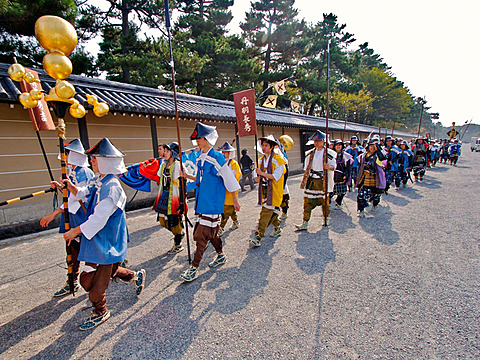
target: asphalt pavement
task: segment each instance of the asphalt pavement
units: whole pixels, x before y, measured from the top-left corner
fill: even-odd
[[[257,224],[260,208],[256,204],[257,192],[248,191],[240,195],[239,230],[225,232],[223,236],[228,262],[219,268],[209,269],[207,263],[216,255],[210,245],[200,267],[200,277],[190,284],[182,283],[179,276],[187,267],[187,250],[173,256],[165,254],[173,243],[171,234],[159,226],[153,211],[145,210],[127,214],[130,234],[129,267],[135,270],[143,268],[147,270],[147,285],[140,297],[136,298],[134,285],[112,282],[107,292],[107,305],[112,314],[109,320],[91,331],[79,331],[78,326],[90,313],[88,295],[82,290],[74,297],[52,298],[53,293],[65,282],[64,241],[55,230],[2,243],[0,249],[0,359],[476,359],[480,358],[480,252],[479,220],[480,210],[479,175],[480,153],[471,153],[466,146],[457,167],[441,164],[427,171],[424,181],[383,195],[379,209],[363,218],[356,217],[356,192],[347,193],[343,210],[332,210],[329,228],[323,228],[321,209],[314,209],[308,232],[294,232],[294,225],[302,220],[303,197],[299,187],[301,176],[291,177],[288,182],[291,194],[290,208],[281,237],[274,239],[267,236],[259,248],[251,248],[248,243]]]

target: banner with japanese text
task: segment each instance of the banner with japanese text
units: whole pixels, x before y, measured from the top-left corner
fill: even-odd
[[[39,102],[36,107],[32,109],[28,109],[29,114],[33,124],[35,131],[44,131],[55,130],[55,126],[50,113],[47,103],[43,96],[42,99],[37,101]],[[27,83],[27,82],[23,80],[20,83],[22,91],[28,93],[32,90],[42,91],[43,90],[40,82]],[[28,72],[32,73],[38,81],[39,80],[38,73],[35,71],[29,69]]]
[[[257,129],[255,109],[255,94],[254,89],[250,89],[239,92],[233,94],[236,117],[237,121],[238,135],[240,137],[253,135],[257,135]]]

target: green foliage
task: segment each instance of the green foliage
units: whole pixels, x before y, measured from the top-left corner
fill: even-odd
[[[326,105],[327,75],[327,51],[328,43],[330,43],[330,88],[333,92],[337,90],[346,93],[357,93],[363,88],[363,84],[356,81],[352,76],[358,71],[348,56],[347,49],[350,44],[355,41],[352,34],[345,31],[346,25],[337,23],[337,17],[333,14],[323,14],[323,21],[317,23],[308,27],[304,34],[303,43],[304,55],[299,63],[296,76],[298,85],[302,90],[302,99],[307,102],[305,108],[307,113],[311,115],[317,113],[321,116],[325,116]],[[336,104],[332,102],[334,108]]]
[[[77,8],[74,0],[16,0],[12,1],[6,0],[0,0],[0,29],[10,34],[16,34],[30,36],[34,35],[34,25],[37,19],[44,15],[54,15],[59,16],[73,23],[74,23],[77,11]]]
[[[248,53],[264,67],[261,76],[257,79],[263,83],[263,91],[267,88],[269,82],[277,81],[290,76],[295,72],[295,66],[301,53],[301,38],[305,23],[296,19],[298,11],[294,6],[295,0],[259,0],[251,3],[251,9],[246,15],[245,22],[240,25],[243,32],[243,36],[249,46]]]
[[[250,83],[255,80],[258,73],[258,68],[253,60],[249,58],[245,48],[245,43],[236,36],[226,36],[226,27],[232,19],[230,8],[234,2],[230,0],[184,0],[177,2],[178,8],[182,14],[178,19],[173,34],[177,48],[183,49],[193,56],[197,56],[201,61],[202,66],[183,74],[185,81],[182,88],[187,91],[200,95],[224,99],[228,99],[233,92],[250,87]]]

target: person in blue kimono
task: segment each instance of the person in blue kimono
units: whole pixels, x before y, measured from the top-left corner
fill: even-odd
[[[196,176],[189,175],[182,168],[181,172],[183,176],[196,182],[195,203],[195,213],[197,217],[193,237],[196,244],[196,250],[190,267],[181,274],[181,279],[185,282],[190,282],[196,279],[199,274],[198,269],[209,241],[217,253],[215,259],[208,264],[212,269],[226,263],[226,257],[223,252],[222,241],[218,233],[220,220],[224,211],[225,197],[227,190],[232,193],[235,211],[240,211],[240,206],[236,192],[240,189],[240,185],[229,167],[224,155],[213,148],[218,138],[216,127],[197,122],[195,129],[190,137],[194,145],[199,147],[201,152],[196,161]]]
[[[348,146],[345,151],[352,156],[353,161],[351,165],[350,178],[348,185],[349,191],[351,191],[354,183],[356,187],[357,185],[356,180],[357,178],[359,166],[358,156],[364,152],[364,148],[359,145],[359,140],[357,136],[353,136],[352,135],[349,148]]]
[[[404,189],[410,177],[410,173],[413,165],[413,155],[412,151],[408,148],[408,142],[403,139],[400,143],[400,153],[398,159],[398,170],[395,179],[395,184],[398,190],[402,182]]]
[[[460,145],[458,139],[454,139],[454,143],[449,146],[448,151],[450,163],[450,165],[456,166],[456,164],[458,160],[458,158],[461,154],[461,143]]]
[[[395,145],[394,140],[391,136],[387,136],[385,140],[385,145],[384,150],[387,155],[387,165],[385,169],[386,185],[385,190],[385,194],[388,195],[388,191],[391,185],[394,181],[397,176],[399,155],[401,151],[399,147]]]
[[[68,176],[71,182],[77,186],[82,187],[87,185],[94,176],[93,172],[89,167],[88,158],[85,154],[84,147],[79,139],[75,139],[65,145],[65,158],[69,172]],[[76,200],[73,195],[69,192],[68,199],[68,207],[70,227],[75,227],[83,223],[86,219],[86,210],[85,199],[80,199]],[[74,292],[79,290],[78,280],[80,263],[77,258],[80,248],[80,236],[77,236],[71,243],[71,251],[73,266]],[[64,214],[63,203],[60,208],[47,215],[40,220],[40,226],[46,227],[59,215],[61,215],[59,233],[65,233]],[[67,279],[64,286],[53,294],[56,298],[70,293],[70,287]],[[57,182],[51,182],[52,188],[56,186]]]
[[[145,269],[135,272],[119,265],[127,256],[128,229],[127,228],[125,210],[126,196],[116,175],[126,172],[123,160],[124,155],[105,137],[86,153],[91,157],[92,168],[97,175],[86,187],[79,188],[66,179],[65,183],[72,194],[77,197],[87,197],[87,220],[80,225],[71,229],[63,235],[68,244],[76,237],[81,234],[82,238],[78,260],[85,261],[85,266],[80,276],[80,284],[89,294],[89,299],[94,309],[91,314],[80,326],[80,330],[89,330],[109,319],[111,313],[107,310],[106,301],[106,291],[111,279],[118,279],[127,283],[134,282],[137,296],[142,292],[145,282]]]

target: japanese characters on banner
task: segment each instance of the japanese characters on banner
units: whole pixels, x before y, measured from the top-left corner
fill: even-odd
[[[254,89],[250,89],[239,92],[233,94],[236,117],[237,121],[238,135],[240,137],[254,135],[256,135],[257,131],[256,117],[255,110],[255,96]]]
[[[28,109],[29,114],[33,124],[35,131],[44,131],[55,130],[55,126],[50,113],[47,103],[43,96],[42,99],[38,100],[38,105],[32,109]],[[20,83],[22,91],[28,93],[32,90],[42,91],[42,87],[40,82],[27,83],[27,82],[23,80]],[[38,72],[29,69],[28,72],[32,73],[38,81],[39,79]]]

